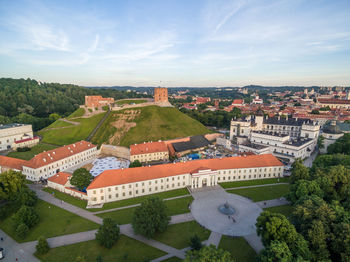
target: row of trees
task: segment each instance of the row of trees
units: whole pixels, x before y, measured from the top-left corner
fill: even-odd
[[[257,226],[257,232],[261,236],[266,248],[259,256],[260,261],[349,261],[350,255],[350,169],[347,167],[350,162],[350,155],[322,155],[317,158],[311,169],[304,166],[301,160],[294,161],[291,178],[291,187],[290,192],[287,197],[291,202],[293,206],[293,211],[289,220],[284,215],[267,212],[263,212],[258,219]]]
[[[190,110],[183,108],[181,108],[180,111],[186,114],[202,123],[203,125],[208,126],[212,126],[220,128],[228,128],[230,125],[232,117],[233,118],[238,118],[242,116],[241,111],[239,108],[234,108],[231,112],[227,112],[222,110],[214,111],[215,112],[210,111],[206,111]]]

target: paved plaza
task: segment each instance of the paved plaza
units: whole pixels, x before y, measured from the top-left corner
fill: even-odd
[[[256,229],[255,224],[258,216],[263,211],[260,206],[248,199],[237,195],[228,193],[220,187],[216,187],[215,189],[209,188],[192,193],[194,200],[191,206],[191,212],[196,221],[203,226],[208,229],[223,235],[234,236],[246,236],[256,234]],[[235,213],[231,216],[225,215],[219,212],[218,207],[226,203],[226,202],[235,209]]]

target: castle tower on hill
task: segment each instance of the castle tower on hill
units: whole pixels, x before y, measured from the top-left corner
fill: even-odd
[[[168,92],[167,88],[163,88],[159,87],[154,89],[154,101],[157,102],[168,102]]]

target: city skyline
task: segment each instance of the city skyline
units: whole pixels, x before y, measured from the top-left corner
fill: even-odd
[[[81,1],[72,3],[68,1],[51,1],[47,3],[43,1],[3,1],[0,7],[0,67],[1,77],[25,78],[29,77],[41,81],[79,84],[86,86],[110,86],[114,85],[153,86],[223,86],[266,85],[272,86],[289,85],[339,85],[350,86],[350,5],[347,1],[154,1],[103,2]]]

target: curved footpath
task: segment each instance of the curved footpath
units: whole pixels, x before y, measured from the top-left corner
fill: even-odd
[[[176,224],[195,220],[212,231],[208,239],[202,243],[208,245],[212,244],[218,246],[220,242],[222,234],[229,235],[235,234],[242,235],[253,248],[258,253],[263,247],[260,239],[250,226],[254,218],[262,211],[262,207],[268,207],[288,204],[288,202],[282,199],[270,200],[255,203],[250,200],[243,197],[228,193],[219,186],[214,189],[208,188],[191,193],[195,200],[192,204],[191,213],[187,213],[173,216],[171,218],[170,224]],[[4,237],[4,242],[0,242],[5,249],[6,258],[2,261],[15,261],[16,257],[20,261],[31,262],[35,262],[40,261],[34,257],[35,247],[38,241],[27,242],[19,244],[12,239],[4,232],[0,230],[1,237]],[[163,251],[168,254],[151,261],[154,262],[159,262],[174,256],[184,260],[186,252],[190,248],[181,249],[177,249],[160,242],[153,239],[148,239],[140,235],[136,235],[133,230],[131,224],[120,225],[120,232],[129,237],[137,240]],[[39,198],[53,205],[57,206],[98,224],[102,224],[103,219],[90,212],[57,199],[50,194],[42,191],[40,185],[32,184],[28,186],[36,193]],[[48,242],[51,248],[82,242],[95,239],[95,234],[96,230],[89,231],[49,238]],[[217,216],[216,212],[218,204],[222,204],[226,199],[233,207],[237,209],[236,218],[236,225],[225,216],[219,213],[223,217]],[[220,222],[227,226],[221,227]],[[244,205],[248,205],[248,207],[244,209]],[[249,215],[251,215],[251,219],[247,219]]]

